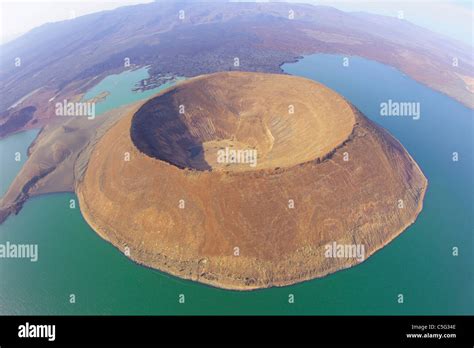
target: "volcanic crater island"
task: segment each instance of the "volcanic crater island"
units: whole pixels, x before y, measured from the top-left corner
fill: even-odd
[[[427,181],[415,161],[395,138],[367,118],[345,99],[325,86],[310,80],[286,75],[248,72],[221,72],[188,79],[146,100],[116,111],[114,121],[103,122],[93,140],[83,145],[74,164],[74,184],[84,218],[96,232],[136,262],[176,276],[227,289],[246,290],[288,285],[323,276],[358,264],[388,243],[414,222],[422,207]],[[327,256],[330,245],[363,245],[364,257],[340,257],[337,253]],[[237,153],[244,154],[235,162]]]

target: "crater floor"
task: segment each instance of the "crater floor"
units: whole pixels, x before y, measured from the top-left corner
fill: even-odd
[[[146,102],[133,117],[131,131],[132,141],[140,151],[150,156],[175,165],[180,168],[203,170],[217,169],[236,170],[250,170],[290,166],[323,157],[348,138],[353,129],[355,118],[351,107],[337,94],[309,80],[298,78],[298,88],[293,88],[288,83],[293,81],[294,77],[252,73],[219,73],[189,80],[172,90]],[[251,168],[247,165],[227,165],[229,161],[219,161],[218,151],[228,148],[235,150],[254,150],[258,157],[256,165]],[[249,164],[233,160],[233,164]]]

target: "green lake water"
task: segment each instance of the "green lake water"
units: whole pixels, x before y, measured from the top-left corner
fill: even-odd
[[[287,287],[244,292],[222,290],[180,279],[135,264],[114,247],[101,239],[86,224],[78,208],[69,209],[69,200],[75,198],[74,194],[56,194],[34,198],[27,202],[19,215],[10,217],[0,228],[0,243],[38,243],[39,259],[36,263],[26,260],[0,259],[0,313],[5,314],[433,314],[474,314],[473,227],[473,112],[451,99],[416,82],[391,67],[352,56],[349,67],[342,66],[342,57],[335,55],[313,55],[283,67],[286,72],[320,81],[345,96],[369,117],[383,126],[399,139],[420,165],[430,183],[423,210],[416,223],[386,247],[358,266],[326,277]],[[95,95],[105,89],[111,92],[102,111],[123,104],[135,82],[141,79],[136,70],[116,85],[106,78],[89,95]],[[397,101],[420,101],[422,117],[417,121],[407,118],[386,118],[379,116],[379,104],[390,99]],[[21,133],[0,141],[1,156],[5,156],[6,142],[15,141],[27,148],[32,138],[16,139]],[[459,162],[452,162],[452,152],[459,152]],[[404,294],[404,304],[397,303],[397,294]],[[9,181],[14,177],[14,169],[11,173],[1,178]],[[452,256],[452,247],[459,247],[459,256]],[[295,295],[295,304],[288,303],[288,294]],[[185,294],[185,304],[178,303],[179,294]],[[76,304],[69,303],[70,294],[76,295]],[[145,98],[146,92],[133,98]],[[123,97],[113,100],[114,93]]]

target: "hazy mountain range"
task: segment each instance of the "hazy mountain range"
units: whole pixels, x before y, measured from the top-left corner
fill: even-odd
[[[473,88],[473,65],[470,47],[446,38],[403,20],[366,13],[348,13],[332,8],[303,4],[271,3],[233,3],[159,2],[141,5],[129,6],[41,26],[2,46],[0,121],[0,137],[25,128],[37,127],[50,121],[54,115],[52,99],[76,98],[108,74],[124,70],[124,60],[128,57],[132,66],[151,66],[150,72],[153,78],[165,73],[189,77],[212,72],[229,70],[281,72],[280,65],[297,59],[300,55],[321,52],[361,56],[394,66],[413,78],[460,101],[470,107],[474,107]],[[233,66],[235,57],[239,58],[240,67]]]

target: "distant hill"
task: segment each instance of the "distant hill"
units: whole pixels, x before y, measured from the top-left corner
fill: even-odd
[[[53,115],[47,103],[52,97],[76,96],[108,74],[124,70],[124,58],[129,58],[132,66],[151,65],[151,75],[169,73],[189,77],[211,72],[231,70],[281,72],[280,65],[304,54],[322,52],[361,56],[394,66],[415,79],[474,108],[473,93],[467,88],[473,78],[473,63],[470,57],[470,48],[402,20],[371,14],[347,13],[328,7],[299,4],[276,3],[174,2],[164,1],[147,4],[128,6],[41,26],[2,46],[2,58],[0,72],[0,114],[4,120],[21,108],[34,106],[37,110],[30,123],[42,119],[36,126],[43,124]],[[5,111],[32,91],[36,91],[16,106],[15,110]],[[239,57],[240,67],[234,67],[234,57]],[[21,59],[21,66],[15,67],[16,57]],[[459,66],[453,67],[453,59],[457,59]]]

